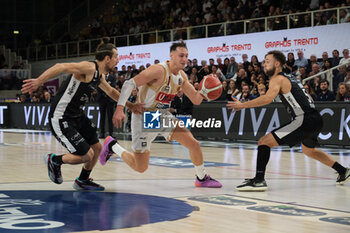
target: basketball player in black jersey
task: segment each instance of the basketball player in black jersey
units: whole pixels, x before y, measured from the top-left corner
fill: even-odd
[[[242,103],[235,99],[227,104],[227,108],[238,111],[244,108],[249,108],[261,106],[271,103],[278,94],[290,115],[291,113],[292,121],[274,130],[261,138],[258,143],[258,150],[256,176],[252,179],[248,179],[241,185],[237,186],[237,190],[242,191],[263,191],[267,190],[267,185],[265,181],[265,170],[270,157],[270,152],[271,148],[281,145],[286,144],[291,147],[299,143],[302,143],[302,151],[308,156],[315,159],[328,166],[336,170],[339,174],[336,183],[341,185],[350,180],[350,169],[344,167],[330,157],[330,155],[314,147],[319,144],[317,138],[322,129],[323,122],[321,116],[298,80],[287,75],[282,72],[282,68],[286,60],[284,54],[279,51],[271,51],[265,56],[264,71],[270,77],[269,88],[266,94],[253,100]]]
[[[98,87],[114,100],[118,100],[120,93],[106,82],[105,75],[112,71],[118,62],[118,53],[114,45],[110,43],[105,44],[103,43],[98,46],[94,61],[89,62],[85,61],[77,63],[61,63],[53,66],[47,70],[36,79],[23,80],[22,93],[30,93],[36,91],[38,87],[50,79],[61,73],[69,73],[71,74],[62,84],[51,105],[50,109],[49,120],[51,128],[53,134],[60,143],[68,149],[69,153],[61,155],[50,154],[46,155],[44,159],[47,164],[49,177],[54,183],[61,184],[63,181],[61,173],[61,164],[83,164],[82,170],[79,177],[74,182],[73,187],[78,190],[104,190],[104,187],[96,183],[90,178],[90,174],[97,161],[102,148],[97,136],[96,128],[86,116],[83,111],[83,107],[90,97],[93,90]],[[141,113],[143,106],[128,103],[128,107],[134,112]]]

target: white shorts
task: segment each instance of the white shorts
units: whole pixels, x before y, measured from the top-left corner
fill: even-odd
[[[143,128],[143,115],[137,114],[132,113],[131,120],[132,147],[133,152],[139,153],[143,153],[150,150],[151,143],[152,143],[154,139],[158,136],[163,136],[167,141],[171,141],[171,138],[173,133],[175,129],[174,127],[161,127],[161,128],[156,130],[156,131],[147,132],[147,131],[148,130]],[[168,111],[164,112],[162,112],[162,117],[166,117],[172,121],[176,121],[180,120],[178,119]]]

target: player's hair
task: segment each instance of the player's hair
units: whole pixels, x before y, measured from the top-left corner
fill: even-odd
[[[175,51],[178,47],[182,48],[186,48],[187,50],[187,46],[185,42],[181,40],[182,41],[176,42],[175,42],[171,45],[170,50],[170,52]]]
[[[113,55],[113,49],[116,49],[115,45],[111,43],[109,43],[109,37],[105,37],[101,39],[101,43],[98,46],[96,50],[95,57],[96,60],[100,61],[104,60],[105,57],[108,56],[111,58]]]
[[[267,55],[273,55],[273,56],[276,60],[280,62],[280,63],[283,68],[283,64],[284,65],[286,61],[286,57],[285,56],[282,52],[275,50],[271,51],[270,51],[265,55],[265,59]]]

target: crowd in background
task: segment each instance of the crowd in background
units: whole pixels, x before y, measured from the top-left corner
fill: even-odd
[[[278,0],[269,1],[265,0],[183,0],[173,1],[165,0],[141,1],[132,0],[118,2],[96,18],[74,38],[70,35],[66,35],[63,39],[63,41],[92,39],[107,36],[117,36],[134,34],[171,29],[178,29],[174,36],[174,40],[183,39],[187,39],[186,35],[186,30],[180,29],[186,27],[234,21],[302,12],[313,10],[331,9],[335,7],[350,6],[350,0],[309,0],[305,1],[289,0],[282,1]],[[314,15],[314,25],[324,25],[337,23],[337,10],[324,11]],[[290,27],[295,28],[311,26],[311,19],[310,14],[303,14],[290,17]],[[287,24],[285,17],[268,20],[268,30],[272,30],[285,29]],[[264,26],[265,21],[252,21],[248,24],[247,32],[256,32],[265,31]],[[243,25],[231,24],[226,30],[227,35],[243,33]],[[340,9],[340,23],[350,22],[350,13],[345,9]],[[193,28],[191,39],[192,38],[204,37],[204,27]],[[210,27],[209,36],[216,36],[223,35],[223,27]],[[143,40],[151,40],[146,33]],[[133,40],[140,40],[136,36]],[[165,42],[170,38],[164,38]],[[165,37],[170,35],[161,35]]]
[[[284,72],[292,75],[301,81],[311,76],[317,75],[306,82],[303,86],[313,101],[350,101],[350,65],[348,64],[350,61],[349,49],[344,49],[341,53],[337,50],[333,50],[331,56],[326,51],[322,53],[322,58],[317,58],[314,54],[308,58],[304,57],[304,52],[300,50],[295,54],[290,52],[286,57],[286,63],[284,67]],[[246,101],[251,100],[265,94],[268,89],[269,79],[264,73],[262,61],[259,61],[258,57],[254,55],[250,57],[246,54],[242,54],[242,62],[236,62],[236,57],[230,57],[205,60],[198,61],[197,59],[189,60],[184,70],[188,77],[190,83],[197,89],[204,76],[211,74],[215,74],[222,82],[223,90],[222,94],[216,101],[229,101],[235,98],[241,101]],[[125,81],[132,78],[139,73],[152,65],[148,63],[137,68],[136,65],[127,66],[123,65],[121,69],[110,73],[111,79],[115,79],[115,88],[120,91]],[[26,101],[33,102],[49,102],[50,98],[45,98],[49,93],[46,88],[42,88],[26,98]],[[90,97],[90,102],[98,102],[100,98],[98,90],[95,90]],[[137,91],[136,89],[131,96],[133,101],[136,99]],[[342,64],[339,68],[331,70],[331,68]],[[182,99],[183,94],[181,91],[178,96]],[[329,71],[319,75],[316,74],[329,70]],[[155,60],[154,64],[159,63],[159,60]]]

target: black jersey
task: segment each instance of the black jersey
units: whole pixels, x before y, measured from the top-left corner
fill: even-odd
[[[310,98],[303,87],[303,86],[299,80],[291,76],[291,75],[280,72],[279,75],[281,75],[287,78],[291,83],[291,90],[290,92],[285,94],[279,93],[279,96],[282,102],[285,106],[287,110],[292,116],[294,118],[297,116],[313,112],[315,111],[315,107]]]
[[[50,118],[65,118],[63,117],[73,118],[80,117],[84,115],[83,108],[86,102],[88,102],[91,96],[92,91],[97,88],[101,81],[101,75],[99,74],[97,62],[93,61],[95,63],[96,69],[93,77],[90,83],[86,83],[82,82],[76,79],[74,75],[70,75],[61,85],[58,92],[55,96],[52,102],[50,110]]]

